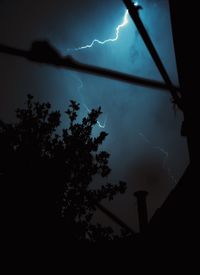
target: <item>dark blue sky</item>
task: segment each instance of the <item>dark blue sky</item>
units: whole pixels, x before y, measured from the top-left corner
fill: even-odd
[[[131,226],[137,229],[136,201],[132,195],[135,190],[142,189],[149,191],[148,204],[150,216],[163,201],[181,175],[188,162],[188,156],[185,138],[180,137],[180,131],[182,116],[180,112],[174,113],[169,94],[161,91],[139,87],[84,74],[66,71],[44,66],[39,66],[20,59],[1,55],[0,60],[0,81],[1,85],[0,100],[0,118],[11,121],[14,117],[14,111],[17,107],[22,105],[27,93],[35,95],[36,99],[50,101],[55,109],[65,110],[69,99],[74,99],[81,103],[80,118],[87,113],[84,103],[90,108],[102,106],[103,114],[99,122],[106,122],[105,131],[109,133],[103,148],[111,153],[110,164],[113,171],[107,180],[113,182],[120,180],[127,181],[128,185],[127,195],[120,197],[111,204],[104,203]],[[1,19],[0,32],[0,42],[21,48],[28,49],[32,41],[38,39],[47,39],[64,54],[70,53],[78,60],[87,63],[114,69],[144,77],[162,80],[130,18],[128,23],[120,32],[119,39],[115,42],[102,45],[95,44],[92,48],[79,51],[70,51],[66,50],[90,44],[94,38],[101,40],[115,37],[115,28],[122,23],[125,8],[121,0],[82,1],[72,0],[65,1],[61,0],[54,1],[44,0],[7,0],[0,2],[0,15]],[[148,30],[174,84],[178,84],[170,21],[170,17],[167,0],[142,0],[138,2],[144,7],[140,12],[144,23]],[[98,133],[101,129],[97,126],[94,130],[94,134]],[[105,220],[99,214],[97,219]]]

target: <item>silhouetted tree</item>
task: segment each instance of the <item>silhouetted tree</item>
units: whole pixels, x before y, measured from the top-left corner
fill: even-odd
[[[109,154],[105,151],[99,151],[99,147],[106,138],[107,133],[101,132],[97,137],[93,137],[92,131],[101,112],[100,108],[91,111],[87,116],[83,118],[81,123],[77,123],[77,117],[79,109],[79,104],[71,100],[69,107],[66,112],[68,119],[68,127],[64,129],[60,135],[58,134],[61,121],[61,115],[59,111],[51,111],[51,105],[47,103],[34,102],[32,96],[28,95],[25,109],[17,109],[16,113],[18,121],[14,124],[0,123],[0,138],[1,154],[0,173],[10,198],[10,204],[7,200],[7,209],[11,219],[15,223],[25,224],[39,231],[47,216],[52,216],[51,209],[52,194],[56,194],[56,219],[57,233],[66,239],[75,240],[87,240],[91,241],[104,240],[110,240],[120,238],[113,234],[112,228],[108,227],[104,227],[99,224],[93,224],[92,219],[96,209],[96,204],[100,202],[104,199],[112,200],[116,194],[125,192],[126,186],[124,182],[114,185],[109,183],[103,184],[98,188],[92,188],[93,177],[98,174],[103,178],[107,177],[111,170],[108,165]],[[128,232],[123,233],[123,237],[127,236]]]

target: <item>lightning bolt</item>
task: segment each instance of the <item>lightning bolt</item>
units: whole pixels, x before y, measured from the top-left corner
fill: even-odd
[[[84,101],[83,97],[81,93],[81,89],[83,89],[83,83],[79,77],[77,75],[70,73],[71,76],[78,82],[78,86],[77,89],[79,94],[82,99],[84,108],[86,109],[89,114],[91,111],[88,107],[84,102]],[[104,129],[106,126],[107,118],[106,116],[104,123],[101,123],[101,122],[97,120],[97,124],[99,127]]]
[[[123,17],[122,23],[117,26],[115,30],[115,37],[107,39],[103,41],[96,39],[95,39],[89,44],[87,44],[87,45],[72,49],[68,49],[68,51],[72,50],[74,51],[78,51],[90,48],[94,46],[96,44],[104,45],[104,44],[117,41],[119,37],[121,29],[125,27],[128,23],[128,10],[126,10]],[[79,77],[76,76],[78,75],[72,74],[71,74],[77,81],[79,84],[77,88],[78,92],[81,97],[83,102],[84,102],[81,92],[81,90],[83,87],[83,83]],[[100,123],[98,120],[97,123],[100,128],[106,128],[107,116],[104,122],[105,123]],[[83,103],[84,108],[88,111],[86,112],[91,112],[91,111],[85,103]]]
[[[96,44],[104,45],[104,44],[117,41],[119,37],[120,33],[120,30],[125,27],[128,23],[128,10],[126,10],[124,16],[123,15],[123,19],[122,23],[117,26],[115,30],[115,36],[114,38],[110,38],[103,41],[96,39],[94,39],[91,43],[84,46],[83,46],[76,48],[72,49],[71,50],[78,51],[86,49],[91,48]],[[67,49],[69,50],[71,49],[69,49]]]
[[[138,133],[141,138],[147,143],[155,150],[158,150],[162,155],[163,153],[163,163],[162,167],[166,172],[167,170],[167,173],[169,177],[174,184],[177,184],[177,181],[173,175],[172,176],[171,170],[167,165],[167,160],[169,156],[169,154],[166,150],[159,146],[154,146],[150,141],[143,133],[140,132]]]

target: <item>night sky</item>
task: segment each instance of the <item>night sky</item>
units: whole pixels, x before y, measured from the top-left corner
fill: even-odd
[[[149,191],[148,202],[148,209],[150,218],[161,204],[179,179],[188,163],[188,155],[186,141],[180,134],[182,119],[181,111],[174,112],[170,94],[166,92],[125,84],[120,82],[32,63],[22,59],[0,54],[0,119],[8,121],[14,121],[14,111],[17,107],[22,106],[27,93],[33,94],[40,101],[50,101],[54,109],[65,110],[70,99],[76,100],[81,104],[80,119],[87,114],[87,109],[95,108],[101,105],[103,113],[99,120],[100,124],[105,124],[104,130],[109,134],[102,148],[106,150],[111,154],[110,165],[112,172],[106,181],[115,183],[119,180],[127,181],[128,189],[126,195],[118,196],[112,203],[104,201],[105,205],[135,230],[138,230],[136,204],[136,199],[132,196],[135,191],[140,189]],[[113,69],[143,77],[162,80],[133,23],[129,16],[127,25],[120,29],[119,37],[117,41],[102,45],[96,44],[91,48],[76,51],[72,50],[90,43],[95,39],[104,40],[115,37],[116,27],[121,24],[126,10],[121,0],[86,0],[82,1],[74,0],[59,0],[55,1],[45,0],[0,0],[0,43],[28,50],[33,40],[48,40],[64,55],[70,54],[78,60],[85,63]],[[160,55],[173,83],[178,85],[178,81],[171,29],[169,9],[167,0],[142,0],[138,2],[144,8],[140,12],[143,21]],[[105,223],[110,223],[102,214],[97,213],[96,220]],[[94,135],[99,133],[102,129],[97,125],[94,130]],[[94,185],[100,184],[100,178],[94,179]],[[63,116],[62,126],[67,125]]]

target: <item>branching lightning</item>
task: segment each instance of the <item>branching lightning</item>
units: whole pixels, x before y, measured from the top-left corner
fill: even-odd
[[[72,49],[67,49],[69,50],[78,51],[90,48],[94,46],[96,44],[104,45],[104,44],[117,41],[119,37],[121,29],[125,27],[128,23],[128,10],[126,10],[124,15],[123,18],[122,23],[117,26],[115,30],[115,37],[107,39],[103,41],[96,39],[95,39],[89,44],[87,44],[87,45]],[[79,84],[77,88],[78,92],[81,97],[83,102],[85,102],[81,93],[81,89],[83,89],[83,83],[80,78],[76,75],[75,74],[71,74],[78,82]],[[105,123],[100,123],[98,120],[97,123],[100,128],[106,128],[107,116],[104,122]],[[85,103],[83,103],[84,108],[88,111],[86,112],[91,112],[91,111]]]
[[[125,27],[128,23],[128,10],[126,10],[124,15],[122,23],[117,26],[115,30],[115,36],[114,38],[110,38],[103,41],[96,39],[94,39],[91,43],[84,46],[78,47],[79,48],[75,48],[72,50],[78,51],[89,48],[93,47],[96,43],[97,44],[103,45],[107,43],[114,42],[118,40],[120,34],[120,30]]]
[[[147,143],[155,150],[158,150],[163,156],[163,162],[162,167],[167,173],[169,177],[174,184],[177,184],[177,181],[173,175],[172,176],[171,170],[167,165],[167,160],[169,156],[169,153],[161,147],[159,146],[154,146],[150,141],[143,133],[140,132],[138,133],[141,138]]]
[[[103,41],[97,40],[99,39],[94,39],[90,44],[80,47],[72,49],[71,50],[77,51],[82,50],[93,47],[96,44],[104,45],[104,44],[117,41],[119,37],[120,33],[120,30],[125,27],[128,23],[128,10],[126,10],[124,15],[122,23],[117,26],[115,30],[115,36],[114,38],[110,38]],[[83,102],[84,102],[83,97],[81,93],[81,89],[83,88],[83,83],[79,77],[76,77],[78,76],[74,74],[70,74],[78,81],[79,84],[77,89],[78,89],[79,94],[81,97]],[[98,126],[101,128],[105,128],[106,126],[107,117],[104,122],[105,123],[99,123],[101,122],[97,121]],[[88,111],[86,112],[91,112],[91,111],[85,103],[83,103],[84,108]],[[69,48],[68,50],[70,50]]]

